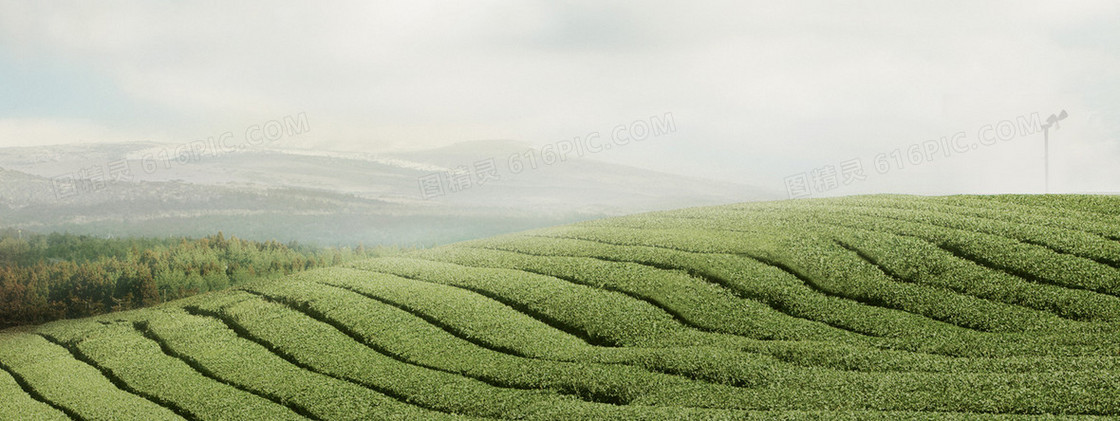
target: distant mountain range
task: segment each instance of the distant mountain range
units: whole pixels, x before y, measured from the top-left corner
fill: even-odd
[[[692,178],[571,157],[561,161],[557,156],[521,143],[506,141],[475,141],[424,151],[389,154],[266,148],[224,150],[216,145],[167,145],[148,142],[0,148],[0,227],[17,227],[40,232],[58,231],[109,236],[202,236],[219,230],[249,239],[313,242],[320,244],[390,244],[429,245],[587,219],[646,211],[777,198],[777,194],[749,186]]]

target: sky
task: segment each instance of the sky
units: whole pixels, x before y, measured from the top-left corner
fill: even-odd
[[[958,1],[919,2],[883,1],[823,2],[787,1],[361,1],[345,2],[237,1],[71,1],[41,2],[0,0],[0,147],[126,141],[187,142],[303,113],[312,129],[307,135],[286,140],[285,147],[374,152],[426,149],[470,140],[511,139],[540,146],[597,132],[606,137],[617,126],[671,115],[675,131],[596,154],[592,158],[667,172],[760,186],[798,197],[888,192],[925,194],[1043,192],[1045,146],[1040,123],[1065,109],[1069,117],[1049,129],[1050,192],[1120,192],[1120,24],[1120,2]]]

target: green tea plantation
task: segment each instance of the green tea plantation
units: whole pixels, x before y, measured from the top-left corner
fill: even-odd
[[[1110,418],[1120,416],[1120,197],[1064,196],[878,196],[752,203],[651,213],[586,222],[352,262],[204,294],[143,309],[0,331],[0,419],[158,420],[163,419],[233,420],[506,419],[999,419]]]

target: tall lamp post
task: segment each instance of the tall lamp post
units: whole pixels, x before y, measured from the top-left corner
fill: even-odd
[[[1060,128],[1058,122],[1068,117],[1068,113],[1063,109],[1059,114],[1053,114],[1047,118],[1047,122],[1041,125],[1044,132],[1044,162],[1045,184],[1045,193],[1049,194],[1049,161],[1048,146],[1049,130],[1052,126],[1056,129]]]

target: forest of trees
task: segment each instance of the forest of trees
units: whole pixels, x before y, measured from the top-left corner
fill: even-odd
[[[356,248],[320,248],[291,243],[286,245],[274,241],[256,242],[218,234],[199,239],[176,238],[172,239],[132,238],[113,239],[54,233],[48,235],[34,234],[9,229],[0,231],[0,328],[23,324],[34,324],[58,319],[82,317],[143,307],[208,291],[219,290],[248,281],[274,275],[282,275],[318,267],[337,265],[347,261],[377,255],[380,250],[368,250],[360,246]]]

